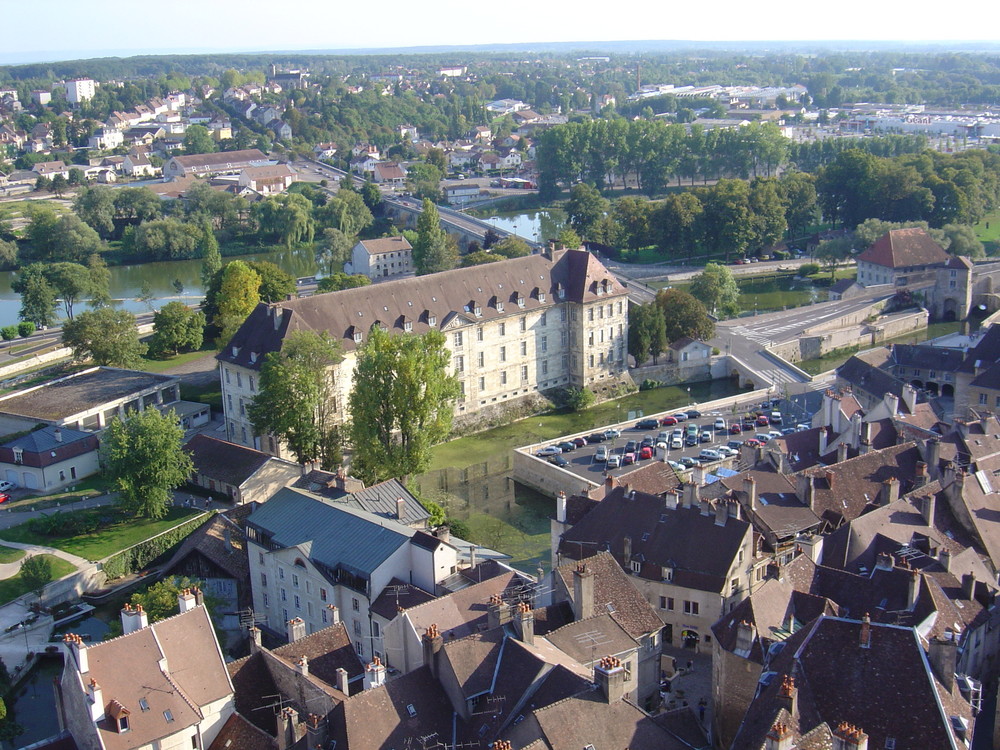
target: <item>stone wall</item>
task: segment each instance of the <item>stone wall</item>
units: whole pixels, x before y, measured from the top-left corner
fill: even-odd
[[[602,485],[590,481],[574,473],[533,455],[534,451],[554,441],[550,441],[545,443],[514,451],[514,476],[517,481],[547,496],[555,497],[561,490],[568,495],[585,494]]]
[[[840,328],[831,328],[826,324],[809,329],[802,337],[769,347],[770,352],[790,362],[796,362],[818,358],[835,350],[859,345],[868,346],[876,346],[883,341],[927,328],[928,311],[922,310],[882,316],[872,323],[865,322]]]

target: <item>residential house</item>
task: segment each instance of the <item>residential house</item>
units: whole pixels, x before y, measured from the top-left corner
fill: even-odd
[[[238,174],[245,169],[252,167],[265,166],[274,163],[258,149],[247,149],[247,150],[172,157],[164,167],[164,177],[173,178],[187,176],[207,176],[231,174]]]
[[[754,557],[753,531],[751,524],[741,518],[738,504],[723,500],[713,503],[700,498],[698,484],[686,484],[680,494],[669,493],[663,498],[617,486],[574,525],[562,533],[557,549],[562,560],[586,560],[604,549],[611,554],[645,599],[651,603],[664,624],[663,641],[667,645],[710,646],[710,626],[751,592]]]
[[[68,178],[69,170],[69,166],[65,163],[61,161],[50,161],[48,162],[39,162],[33,165],[32,170],[39,176],[50,178],[60,175],[65,178]]]
[[[478,126],[474,129],[472,137],[476,140],[484,142],[487,142],[491,141],[493,136],[491,128],[488,126]]]
[[[121,613],[124,635],[108,641],[92,644],[73,634],[64,635],[65,657],[62,675],[55,681],[60,728],[68,731],[80,750],[127,750],[152,747],[208,748],[235,710],[232,686],[209,614],[203,605],[201,591],[184,591],[179,597],[180,614],[149,625],[146,613],[127,604]]]
[[[266,129],[274,133],[275,138],[279,140],[287,140],[291,138],[293,134],[292,128],[289,124],[279,118],[274,118],[264,124]]]
[[[361,240],[354,246],[347,271],[354,274],[362,274],[374,280],[404,275],[413,274],[412,247],[405,237],[399,236],[370,240]]]
[[[478,168],[485,172],[499,170],[502,165],[502,161],[498,154],[494,152],[487,152],[480,155],[477,164]]]
[[[489,103],[486,106],[487,111],[499,115],[511,114],[515,112],[528,109],[529,105],[522,101],[513,99],[501,99]]]
[[[43,90],[32,90],[31,95],[32,101],[37,104],[43,106],[51,102],[51,92]]]
[[[407,525],[286,487],[256,509],[246,522],[255,611],[264,617],[261,627],[276,633],[285,633],[285,624],[293,618],[300,618],[307,633],[315,632],[330,624],[327,605],[337,605],[348,628],[360,657],[371,660],[382,634],[373,630],[369,607],[394,577],[411,581],[424,590],[433,590],[437,583],[457,571],[458,557],[455,547],[423,531],[417,531]]]
[[[416,126],[409,124],[404,124],[399,126],[399,135],[401,139],[412,142],[418,140],[418,132]]]
[[[545,253],[478,266],[258,306],[219,356],[228,439],[280,456],[285,450],[271,436],[256,436],[246,415],[235,407],[239,400],[249,401],[255,393],[255,379],[265,354],[279,349],[286,335],[302,326],[330,332],[341,345],[346,356],[333,372],[336,396],[333,406],[338,419],[344,418],[358,348],[373,325],[395,333],[443,331],[461,391],[455,406],[456,416],[480,419],[483,413],[502,410],[550,389],[567,386],[601,388],[627,377],[625,363],[628,317],[626,291],[592,254],[582,250],[552,250]]]
[[[242,170],[239,175],[239,185],[246,187],[262,195],[271,195],[284,192],[297,180],[298,173],[287,164],[276,164],[271,166],[263,166],[249,167]]]
[[[99,150],[112,150],[122,145],[124,141],[124,137],[121,130],[100,128],[88,139],[88,148]]]
[[[222,496],[238,505],[264,501],[280,489],[294,482],[301,474],[301,467],[297,464],[279,459],[261,452],[204,434],[196,434],[183,447],[191,456],[194,467],[191,480],[192,484]]]
[[[350,169],[351,171],[364,177],[370,177],[374,175],[375,167],[379,162],[377,157],[367,153],[363,153],[353,157],[350,162]]]
[[[857,282],[863,286],[888,285],[895,287],[918,288],[936,279],[933,269],[948,262],[951,256],[924,230],[919,228],[892,229],[857,256]]]
[[[13,438],[0,445],[0,476],[16,486],[47,493],[56,492],[97,473],[100,469],[98,454],[98,439],[93,433],[47,425]]]
[[[407,173],[404,167],[397,163],[391,162],[379,162],[374,165],[373,181],[379,184],[388,185],[394,188],[401,188],[405,186]]]
[[[335,157],[338,149],[337,144],[333,142],[322,142],[315,145],[313,151],[315,158],[320,159],[331,159]]]
[[[160,172],[157,168],[153,166],[146,152],[140,149],[133,149],[124,158],[122,164],[122,171],[126,174],[134,178],[139,178],[153,176]]]

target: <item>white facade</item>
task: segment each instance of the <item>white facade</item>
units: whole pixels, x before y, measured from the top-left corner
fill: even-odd
[[[94,80],[85,78],[67,80],[64,84],[67,100],[72,104],[79,104],[93,98],[96,91],[96,85]]]

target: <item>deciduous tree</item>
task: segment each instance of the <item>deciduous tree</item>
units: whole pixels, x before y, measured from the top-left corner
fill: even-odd
[[[62,343],[74,350],[74,358],[81,360],[90,359],[99,365],[138,369],[147,348],[140,340],[134,315],[124,310],[106,307],[81,313],[74,319],[63,324]]]
[[[369,482],[423,472],[429,463],[431,447],[448,436],[452,421],[452,402],[460,393],[459,383],[449,372],[451,358],[442,333],[434,330],[422,335],[391,335],[375,326],[358,353],[350,399],[351,420],[348,434],[355,451],[351,472]]]
[[[216,303],[217,312],[214,323],[220,330],[219,344],[224,346],[231,338],[260,301],[261,276],[243,261],[233,261],[225,266],[221,274],[220,285]]]
[[[424,199],[421,213],[417,222],[417,237],[413,247],[413,262],[418,275],[433,273],[454,268],[457,262],[457,251],[449,240],[447,233],[440,227],[440,216],[436,205],[428,199]]]
[[[29,321],[39,328],[44,328],[53,324],[56,318],[55,313],[57,303],[55,291],[49,283],[45,273],[47,265],[39,263],[35,263],[21,269],[12,283],[12,289],[21,295],[21,308],[18,316],[24,321]]]
[[[103,436],[100,449],[102,466],[114,489],[119,495],[119,505],[128,515],[156,519],[166,515],[171,501],[170,491],[187,481],[193,469],[191,458],[183,449],[184,432],[174,411],[163,413],[153,407],[131,414],[125,419],[114,417]]]
[[[731,317],[739,313],[739,289],[730,269],[725,266],[715,263],[708,263],[702,273],[698,275],[692,280],[690,291],[692,296],[703,303],[706,309],[721,317]]]
[[[205,317],[203,313],[189,308],[181,301],[171,301],[154,313],[153,322],[153,334],[149,344],[150,354],[161,356],[169,353],[175,355],[181,350],[194,351],[201,347],[203,340]]]
[[[704,305],[690,293],[676,289],[663,289],[658,292],[655,302],[663,317],[665,326],[664,335],[668,344],[678,340],[686,336],[698,340],[707,340],[714,336],[715,326]]]
[[[20,577],[23,583],[32,591],[39,595],[46,584],[52,581],[53,576],[51,559],[47,556],[42,554],[35,554],[23,559],[20,568]]]
[[[318,292],[330,292],[370,285],[371,281],[368,277],[362,274],[346,274],[342,272],[338,272],[319,280],[317,287]]]

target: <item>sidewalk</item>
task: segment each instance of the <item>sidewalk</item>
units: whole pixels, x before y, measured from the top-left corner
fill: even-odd
[[[712,660],[711,653],[696,653],[693,649],[665,646],[663,650],[663,656],[666,661],[671,657],[675,660],[677,671],[669,681],[669,692],[661,692],[664,708],[669,709],[689,706],[694,710],[696,717],[700,715],[699,706],[705,706],[704,714],[700,724],[708,732],[711,724],[712,690]]]

